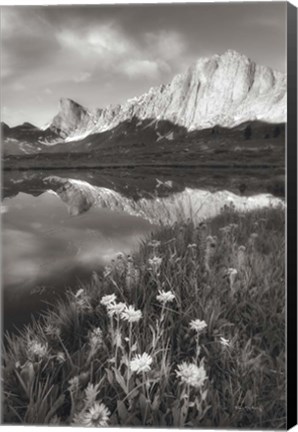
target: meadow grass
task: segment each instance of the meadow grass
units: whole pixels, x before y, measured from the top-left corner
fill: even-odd
[[[285,378],[285,259],[284,210],[280,207],[240,213],[230,206],[219,215],[196,226],[189,220],[167,227],[160,227],[151,238],[144,241],[134,256],[119,255],[102,273],[94,273],[91,281],[76,292],[68,292],[66,299],[58,301],[56,305],[17,335],[7,335],[3,352],[3,423],[99,426],[132,426],[284,429],[286,425]]]

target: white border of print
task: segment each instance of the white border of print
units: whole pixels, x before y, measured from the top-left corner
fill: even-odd
[[[10,0],[0,0],[0,6],[33,5],[64,5],[84,4],[81,0],[45,0],[41,1],[35,0],[28,1],[24,0],[8,1]],[[153,4],[160,3],[184,3],[184,0],[164,0],[160,1],[156,0],[100,0],[102,1],[94,0],[87,0],[85,4],[106,4],[118,4],[149,3]],[[187,3],[234,3],[232,2],[239,3],[239,0],[218,0],[214,1],[210,0],[187,0]],[[24,426],[15,426],[17,425],[5,426],[1,426],[1,431],[7,431],[11,432],[12,428],[15,430],[27,430],[32,427],[32,425]],[[49,426],[34,426],[34,432],[48,431]],[[199,429],[203,432],[219,432],[225,430],[219,429]],[[115,431],[119,432],[119,428],[101,428],[101,430],[110,431]],[[69,431],[69,427],[59,427],[59,431],[64,432]],[[298,0],[292,0],[289,2],[298,8]],[[121,432],[132,432],[132,429],[128,428],[121,428]],[[86,431],[86,428],[76,428],[74,429],[80,432]],[[170,428],[169,432],[180,432],[180,429],[176,429]],[[144,429],[138,428],[134,428],[133,431],[137,432],[142,431],[144,432]],[[260,1],[272,2],[281,1],[279,0],[262,0]],[[291,429],[294,432],[298,432],[298,426]],[[159,431],[159,429],[150,428],[149,430],[153,432],[155,431]],[[251,432],[251,430],[244,430],[242,429],[238,432]],[[256,0],[243,0],[247,2],[251,1],[256,2]],[[234,429],[235,432],[239,430]]]

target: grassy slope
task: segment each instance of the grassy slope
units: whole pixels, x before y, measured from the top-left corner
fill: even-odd
[[[60,303],[41,321],[35,323],[21,335],[8,338],[3,359],[4,406],[3,413],[5,423],[74,423],[79,412],[85,420],[95,399],[102,401],[111,412],[109,425],[135,425],[208,427],[285,428],[285,291],[284,268],[284,215],[281,209],[269,209],[242,215],[227,208],[223,213],[199,228],[194,228],[191,221],[160,229],[153,237],[162,243],[154,248],[147,240],[133,259],[120,258],[98,276],[76,296],[69,292],[68,300]],[[105,308],[100,302],[103,295],[115,293],[119,301],[134,305],[142,311],[142,319],[130,327],[127,322],[114,320],[112,325]],[[208,378],[199,389],[180,384],[175,371],[182,361],[194,362],[204,367]],[[138,375],[126,366],[135,353],[152,355],[151,371]],[[190,321],[198,318],[206,321],[207,326],[199,336],[200,353],[196,349],[197,337],[189,325]],[[159,289],[174,292],[175,300],[163,308],[156,298]],[[90,331],[98,326],[103,330],[103,341],[94,345],[90,338]],[[225,274],[227,268],[235,268],[239,272],[233,284]],[[148,261],[155,255],[163,259],[159,268],[158,262],[155,271]],[[87,383],[99,384],[93,395],[86,396]],[[115,346],[115,330],[118,325],[121,332],[119,347]],[[227,236],[220,228],[236,223]],[[217,236],[210,241],[217,246],[208,247],[208,235]],[[228,347],[221,343],[221,336],[229,341]],[[239,245],[247,247],[245,253],[239,252]],[[70,386],[69,379],[78,377],[77,381]],[[38,341],[41,345],[34,345],[29,342]],[[46,333],[45,322],[49,325]]]

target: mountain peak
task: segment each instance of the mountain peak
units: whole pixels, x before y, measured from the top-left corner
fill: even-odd
[[[66,138],[75,130],[76,130],[78,125],[85,121],[86,125],[90,119],[90,115],[87,109],[78,103],[73,100],[69,98],[60,98],[60,110],[58,114],[54,118],[50,126],[50,129],[57,133],[59,133],[61,137]]]
[[[81,109],[87,111],[84,107],[75,101],[69,98],[63,97],[59,99],[60,109],[63,110],[67,110],[72,109],[76,110]]]
[[[246,121],[257,120],[274,123],[281,123],[286,121],[286,78],[285,74],[278,73],[266,66],[260,66],[246,56],[232,49],[228,49],[222,55],[216,54],[208,58],[202,57],[185,72],[175,76],[168,85],[151,88],[147,93],[130,99],[121,105],[109,106],[105,108],[96,110],[91,114],[87,109],[70,99],[61,99],[60,104],[60,113],[54,118],[51,128],[61,131],[60,135],[70,140],[111,129],[123,122],[130,121],[134,116],[142,120],[151,119],[166,120],[190,130],[209,128],[217,125],[225,127],[232,127]]]
[[[32,129],[38,129],[36,126],[29,122],[24,122],[21,126],[23,127],[21,128]]]

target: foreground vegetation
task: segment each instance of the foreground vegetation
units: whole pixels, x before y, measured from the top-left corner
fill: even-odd
[[[285,290],[284,267],[284,210],[272,208],[241,214],[229,206],[218,216],[195,227],[191,221],[161,228],[140,247],[140,251],[133,257],[120,255],[99,274],[94,274],[89,286],[84,286],[76,292],[71,292],[40,319],[17,335],[7,336],[3,356],[3,419],[4,423],[59,424],[90,426],[120,425],[133,426],[202,427],[278,429],[286,428],[285,397]]]

